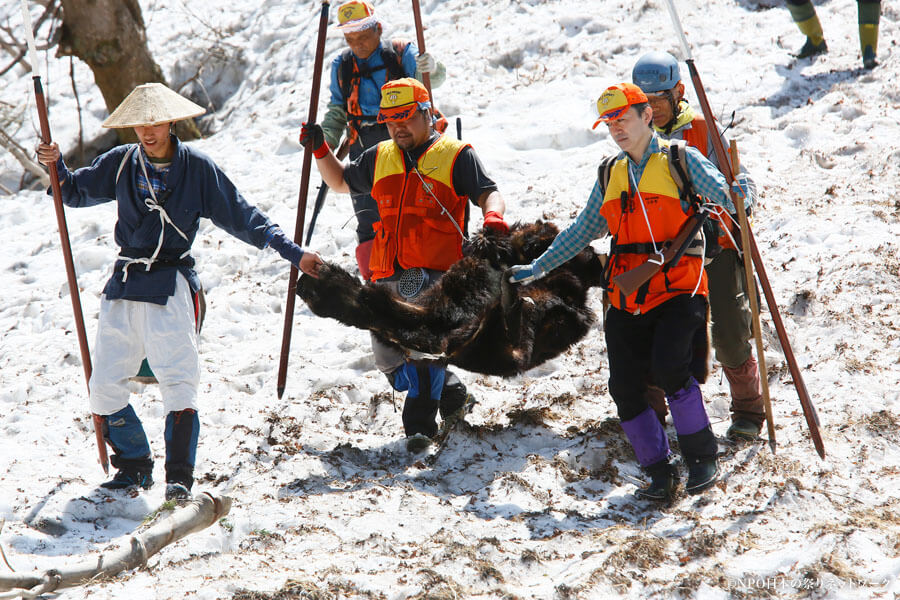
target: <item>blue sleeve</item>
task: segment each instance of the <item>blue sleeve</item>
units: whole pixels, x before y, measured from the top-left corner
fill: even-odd
[[[418,54],[418,49],[413,43],[409,43],[402,54],[401,61],[404,72],[407,77],[414,77],[416,73],[417,69],[415,58]]]
[[[259,209],[247,202],[220,168],[210,161],[206,170],[203,193],[204,217],[208,218],[217,226],[239,239],[260,249],[265,248],[272,238],[269,234],[273,224]]]
[[[686,156],[687,168],[696,193],[714,203],[725,207],[730,213],[734,213],[735,209],[729,195],[727,182],[717,167],[700,153],[696,148],[688,146]]]
[[[603,195],[600,189],[599,183],[595,181],[587,204],[578,216],[575,221],[557,236],[549,248],[539,257],[533,261],[532,266],[543,273],[547,273],[568,261],[589,245],[591,241],[608,233],[608,225],[605,218],[599,213],[603,203]]]
[[[339,78],[339,71],[340,71],[342,52],[333,60],[331,68],[331,81],[330,85],[331,99],[330,103],[345,106],[345,101],[340,87]]]
[[[74,172],[69,171],[61,159],[57,163],[57,168],[60,179],[63,203],[67,206],[75,208],[88,207],[116,200],[116,173],[128,146],[119,146],[95,158],[90,166],[78,169]],[[52,190],[48,190],[48,194],[52,194]]]

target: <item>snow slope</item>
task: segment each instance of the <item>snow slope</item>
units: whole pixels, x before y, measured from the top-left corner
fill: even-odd
[[[322,598],[701,598],[758,597],[891,598],[900,593],[900,320],[896,295],[900,282],[897,228],[900,207],[898,7],[882,6],[880,64],[872,73],[860,70],[855,3],[832,0],[817,5],[831,52],[813,61],[788,57],[804,41],[780,2],[678,0],[677,5],[714,110],[740,145],[742,159],[764,192],[754,229],[790,339],[821,420],[827,459],[815,454],[770,316],[762,314],[778,447],[774,455],[766,444],[722,445],[723,480],[712,490],[661,509],[632,499],[642,477],[618,424],[608,391],[605,346],[599,325],[569,353],[513,380],[460,373],[480,402],[440,455],[425,459],[405,453],[401,432],[400,404],[374,366],[367,333],[315,317],[298,301],[286,394],[277,400],[275,389],[288,271],[274,252],[257,252],[205,222],[194,249],[210,308],[201,338],[201,422],[197,489],[233,496],[235,508],[223,522],[164,549],[146,568],[59,594],[63,598],[219,599]],[[565,226],[585,203],[600,158],[615,148],[603,127],[591,132],[596,97],[608,84],[629,79],[632,64],[646,50],[678,50],[664,2],[548,0],[422,0],[428,49],[448,67],[448,82],[435,91],[436,103],[449,117],[462,117],[464,138],[474,145],[507,200],[509,221],[545,218]],[[5,298],[0,312],[0,543],[17,572],[56,568],[126,539],[162,501],[163,487],[112,503],[97,502],[91,490],[104,479],[96,461],[83,375],[51,201],[40,191],[0,196],[0,270]],[[212,134],[195,144],[214,157],[249,199],[290,232],[295,221],[301,154],[296,138],[307,111],[319,6],[317,2],[142,0],[151,49],[172,84],[188,80],[204,65],[191,96],[215,106],[204,124]],[[90,341],[95,334],[99,295],[114,258],[113,206],[66,212]],[[328,259],[353,269],[354,226],[347,196],[331,194],[312,245]],[[49,53],[44,64],[54,138],[71,149],[79,132],[67,61]],[[3,76],[0,100],[21,115],[15,139],[30,149],[36,140],[28,74],[16,68]],[[163,417],[157,387],[135,384],[133,402],[144,419],[162,481]],[[97,134],[106,111],[86,66],[74,64],[86,138]],[[717,364],[704,390],[715,432],[722,437],[728,425],[728,390]],[[378,4],[388,34],[414,38],[409,3],[388,1]],[[17,190],[21,168],[8,154],[1,154],[0,184]],[[0,18],[17,30],[22,22],[17,2],[0,6]],[[328,60],[342,47],[341,34],[331,29],[326,43]]]

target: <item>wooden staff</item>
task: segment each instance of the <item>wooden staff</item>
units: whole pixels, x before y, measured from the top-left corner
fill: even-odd
[[[746,233],[749,243],[743,247],[745,254],[749,251],[763,292],[798,395],[813,443],[821,458],[825,458],[825,450],[821,435],[817,412],[807,390],[785,329],[760,255],[750,225],[742,225],[742,236]],[[709,126],[714,129],[715,135],[710,136],[721,171],[730,187],[734,180],[728,156],[721,139],[701,80],[695,65],[674,5],[673,0],[665,0],[679,40],[703,114]],[[752,294],[752,290],[747,290],[748,294]]]
[[[282,344],[277,382],[277,396],[280,400],[284,394],[292,329],[292,324],[296,294],[296,286],[299,274],[298,269],[292,265],[290,270]],[[322,3],[314,64],[313,79],[307,122],[316,123],[325,41],[328,20],[329,0],[323,0]],[[312,158],[312,149],[305,147],[301,173],[301,181],[298,202],[298,210],[293,241],[299,245],[302,244]]]
[[[67,282],[73,309],[76,330],[88,392],[92,368],[85,328],[79,290],[65,216],[60,182],[56,162],[48,167],[54,204],[67,278]],[[35,102],[39,120],[42,142],[48,144],[52,142],[46,102],[40,76],[31,18],[26,1],[21,2],[29,56],[32,67]],[[109,473],[109,461],[103,434],[103,417],[93,413],[92,418],[98,450],[99,460],[105,474]]]
[[[412,4],[417,37],[417,43],[420,56],[425,53],[425,41],[422,21],[419,0],[412,0]],[[432,92],[429,73],[423,73],[423,82],[428,92],[432,107],[433,113],[436,109]]]
[[[769,443],[772,453],[776,453],[776,437],[768,383],[767,367],[761,331],[758,299],[753,274],[753,267],[750,253],[742,252],[745,280],[745,293],[749,299],[752,317],[752,328],[756,346],[758,366],[766,419]],[[742,248],[748,248],[750,244],[749,238],[750,234],[749,223],[742,195],[738,194],[733,194],[739,222]],[[739,156],[736,141],[730,140],[730,151],[733,177],[737,178],[740,168]]]

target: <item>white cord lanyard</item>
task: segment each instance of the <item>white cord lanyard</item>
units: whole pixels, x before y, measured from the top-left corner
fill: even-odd
[[[648,258],[648,261],[654,264],[662,265],[664,261],[664,257],[662,252],[656,244],[655,239],[649,220],[644,202],[638,186],[636,182],[632,171],[630,161],[626,163],[630,184],[633,188],[640,204],[646,225],[650,236],[650,240],[653,247],[655,257]]]
[[[463,240],[469,239],[464,234],[462,230],[450,212],[449,212],[432,191],[432,185],[425,182],[417,167],[413,167],[412,172],[415,173],[421,182],[423,190],[431,196],[440,207],[442,212],[451,222]]]
[[[128,270],[133,264],[144,264],[146,272],[150,270],[152,265],[156,260],[161,250],[164,239],[165,227],[168,222],[184,240],[188,242],[188,237],[179,229],[171,219],[163,207],[159,204],[152,184],[150,180],[142,154],[139,149],[138,154],[138,160],[148,184],[149,192],[151,197],[144,200],[144,204],[151,212],[156,211],[159,215],[161,227],[157,245],[151,257],[141,257],[135,258],[125,257],[120,255],[119,259],[124,260],[122,283],[127,282]],[[179,256],[181,260],[190,253],[190,248]]]

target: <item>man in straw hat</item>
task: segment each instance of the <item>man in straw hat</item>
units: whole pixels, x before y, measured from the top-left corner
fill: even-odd
[[[341,164],[330,150],[320,125],[303,123],[300,142],[312,149],[324,181],[334,190],[345,193],[369,193],[377,202],[380,219],[374,224],[375,235],[370,262],[372,280],[388,286],[407,299],[412,299],[432,284],[454,263],[461,258],[470,201],[480,207],[484,216],[483,226],[505,234],[510,231],[503,218],[505,203],[470,145],[434,131],[431,105],[426,87],[416,79],[404,78],[384,84],[377,120],[386,124],[391,139],[368,149],[347,165]],[[408,448],[413,452],[425,449],[437,432],[436,417],[438,410],[446,423],[458,417],[469,399],[466,388],[453,373],[441,367],[410,359],[395,346],[388,346],[373,336],[372,340],[377,368],[385,373],[394,390],[408,392],[402,415]]]
[[[412,76],[422,81],[423,74],[429,74],[432,88],[438,87],[445,80],[445,68],[428,53],[419,56],[415,45],[404,39],[395,39],[386,44],[382,40],[382,27],[371,4],[357,0],[351,0],[340,5],[337,10],[338,22],[337,29],[343,33],[348,47],[334,59],[331,69],[330,101],[321,125],[330,148],[337,149],[342,135],[346,130],[350,160],[355,159],[366,149],[390,138],[386,126],[376,120],[381,97],[380,88],[388,81]],[[369,194],[351,194],[351,200],[357,223],[357,241],[356,256],[360,275],[367,280],[372,276],[368,264],[374,236],[373,225],[378,219],[377,206]]]
[[[678,475],[670,460],[670,449],[665,431],[645,397],[648,380],[664,389],[689,474],[685,490],[696,494],[712,486],[718,477],[717,443],[710,426],[695,373],[699,361],[705,366],[705,356],[694,357],[694,336],[706,334],[707,284],[702,252],[687,252],[676,264],[668,263],[638,290],[626,296],[612,278],[650,260],[657,260],[667,242],[674,239],[694,213],[705,208],[692,202],[682,202],[681,192],[669,169],[669,142],[659,138],[651,127],[653,112],[643,91],[629,82],[608,87],[596,102],[600,116],[593,127],[605,122],[613,139],[621,150],[610,167],[608,183],[596,180],[587,205],[572,224],[559,234],[549,248],[529,265],[513,266],[510,282],[530,283],[564,263],[600,235],[612,234],[607,289],[611,305],[604,320],[610,374],[609,391],[616,405],[621,425],[651,483],[637,492],[638,497],[664,501],[673,497]],[[725,179],[714,166],[694,148],[687,147],[684,166],[698,195],[734,213]]]
[[[140,144],[119,146],[97,157],[90,166],[71,172],[65,167],[57,144],[39,144],[38,158],[44,165],[57,164],[64,203],[71,207],[86,207],[116,200],[119,209],[114,238],[120,250],[113,272],[103,291],[89,387],[91,411],[105,417],[104,434],[114,453],[110,461],[119,472],[101,487],[115,489],[152,486],[153,459],[142,424],[129,402],[128,381],[146,356],[159,382],[166,415],[165,432],[166,454],[166,498],[180,500],[190,497],[199,429],[197,394],[199,379],[198,335],[195,323],[196,300],[200,285],[190,250],[203,216],[232,235],[260,249],[270,247],[307,274],[315,275],[321,262],[316,253],[303,251],[260,211],[248,203],[210,157],[182,143],[171,133],[174,122],[204,114],[204,109],[157,82],[137,86],[102,125],[109,128],[133,127]]]

